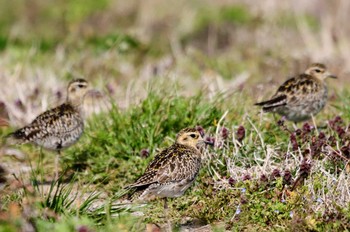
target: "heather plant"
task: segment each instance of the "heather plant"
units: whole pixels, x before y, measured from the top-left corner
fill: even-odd
[[[152,200],[146,204],[128,203],[123,197],[124,187],[137,179],[158,151],[173,143],[177,131],[185,127],[196,127],[207,141],[215,145],[202,148],[202,166],[194,184],[183,196],[169,201],[169,216],[175,230],[207,229],[215,231],[347,231],[350,227],[349,161],[350,157],[350,94],[347,89],[349,65],[349,31],[345,26],[349,21],[349,5],[346,0],[335,1],[271,1],[267,4],[257,4],[247,1],[156,1],[151,6],[145,1],[69,1],[45,1],[33,0],[26,4],[16,0],[0,2],[0,31],[0,231],[155,231],[165,223],[162,200]],[[65,101],[66,85],[72,78],[84,78],[96,88],[85,106],[85,131],[79,142],[65,151],[60,160],[60,179],[53,180],[53,165],[54,153],[29,145],[7,147],[2,140],[7,134],[28,123],[42,112]],[[294,125],[277,115],[264,114],[253,106],[254,102],[268,98],[287,77],[295,75],[312,62],[323,62],[340,78],[328,83],[328,105],[311,120]]]

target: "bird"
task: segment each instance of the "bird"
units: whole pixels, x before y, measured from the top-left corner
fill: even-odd
[[[254,103],[258,106],[261,106],[263,111],[276,113],[295,123],[301,122],[309,119],[319,113],[325,107],[328,97],[328,89],[325,80],[328,78],[337,78],[336,76],[329,72],[324,64],[318,63],[313,63],[303,73],[289,79],[282,84],[278,89],[276,93],[272,96],[270,100]]]
[[[183,195],[186,190],[193,184],[200,169],[201,165],[201,153],[200,149],[205,143],[209,143],[203,139],[203,134],[199,132],[196,128],[184,128],[177,134],[175,142],[170,147],[166,148],[156,155],[150,163],[143,174],[132,184],[127,186],[126,188],[132,191],[129,197],[132,201],[137,200],[150,200],[157,197],[164,198],[164,210],[168,223],[168,228],[171,228],[168,218],[167,208],[167,198],[179,197]]]
[[[58,169],[59,155],[61,154],[61,150],[70,146],[77,142],[81,136],[84,130],[84,123],[81,106],[83,102],[84,97],[88,91],[88,82],[83,79],[75,79],[68,84],[66,101],[62,104],[54,108],[48,110],[42,113],[38,116],[29,124],[6,136],[6,143],[10,145],[18,144],[31,143],[49,150],[57,151],[57,154],[55,158],[55,178],[58,179]]]

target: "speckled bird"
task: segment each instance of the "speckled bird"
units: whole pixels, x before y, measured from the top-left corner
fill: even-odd
[[[29,124],[7,136],[7,144],[15,144],[32,143],[47,149],[57,151],[59,155],[61,150],[70,146],[77,142],[84,130],[84,122],[81,113],[81,107],[84,97],[88,90],[88,82],[83,79],[77,79],[70,82],[67,89],[67,98],[65,103],[55,108],[46,111],[38,116]],[[56,156],[55,163],[55,174],[57,179],[58,171],[58,156]]]
[[[164,208],[167,209],[166,199],[169,197],[178,197],[184,194],[184,193],[193,183],[201,167],[201,153],[197,146],[202,146],[205,142],[200,132],[193,128],[185,128],[178,133],[174,144],[157,154],[148,166],[143,174],[135,183],[128,186],[125,188],[133,190],[131,197],[132,200],[149,200],[155,197],[165,198]]]
[[[307,68],[305,72],[284,82],[270,100],[257,103],[254,105],[262,106],[263,112],[272,112],[277,113],[289,120],[295,122],[295,123],[307,120],[321,111],[325,106],[328,99],[328,89],[324,79],[329,78],[337,78],[329,72],[324,64],[315,63]]]

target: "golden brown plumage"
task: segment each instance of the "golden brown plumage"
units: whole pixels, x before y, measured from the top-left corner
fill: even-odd
[[[164,198],[164,209],[168,226],[167,231],[171,231],[171,225],[168,219],[167,206],[167,197],[179,197],[192,185],[199,171],[201,164],[201,153],[197,147],[201,145],[204,141],[199,131],[194,128],[185,128],[179,132],[173,145],[165,149],[155,156],[144,173],[135,183],[125,187],[133,191],[130,197],[133,200],[148,200],[156,197],[160,197]]]
[[[197,145],[204,142],[203,138],[197,130],[193,128],[185,128],[178,133],[175,143],[171,146],[165,149],[155,156],[142,176],[133,184],[126,187],[134,190],[134,196],[136,195],[139,200],[146,200],[153,197],[179,197],[189,188],[195,179],[199,171],[201,164],[201,154],[197,147]]]
[[[49,110],[39,115],[28,125],[12,133],[7,136],[7,144],[15,144],[32,143],[47,149],[54,150],[59,152],[64,148],[68,147],[78,141],[83,132],[84,126],[84,122],[81,113],[80,107],[83,101],[83,99],[88,89],[88,83],[83,79],[76,79],[69,83],[67,91],[67,99],[65,103],[55,108]]]
[[[306,120],[320,112],[324,107],[327,101],[328,95],[328,90],[325,81],[326,78],[337,78],[329,72],[328,73],[326,66],[319,63],[314,63],[304,73],[289,79],[280,86],[274,96],[269,100],[257,103],[254,105],[262,106],[263,112],[275,112],[286,117],[289,121],[298,122]]]
[[[79,138],[83,132],[84,124],[79,112],[70,104],[64,103],[64,104],[45,112],[37,117],[33,122],[26,126],[16,131],[9,135],[10,143],[18,143],[16,144],[28,143],[30,142],[43,147],[47,149],[54,150],[60,150],[69,146],[75,143]]]

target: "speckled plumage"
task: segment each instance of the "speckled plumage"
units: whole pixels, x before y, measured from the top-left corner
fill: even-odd
[[[26,143],[30,142],[43,147],[47,149],[54,150],[60,150],[64,148],[68,147],[76,142],[80,137],[83,132],[84,124],[79,112],[71,105],[66,103],[43,113],[36,118],[33,122],[26,126],[16,131],[11,135],[13,139],[15,139],[20,143]]]
[[[71,82],[68,86],[67,102],[55,108],[49,110],[39,115],[28,125],[8,135],[7,139],[8,143],[13,144],[32,143],[38,145],[47,149],[59,151],[64,148],[68,147],[75,143],[79,139],[83,132],[84,124],[80,111],[80,106],[87,89],[87,82],[82,79],[78,79]]]
[[[32,143],[40,146],[44,148],[57,151],[59,155],[61,150],[72,145],[73,144],[78,141],[82,134],[84,129],[84,123],[80,109],[85,95],[88,89],[88,83],[83,79],[77,79],[70,82],[67,89],[67,99],[65,103],[55,108],[49,110],[39,115],[28,125],[8,135],[5,141],[9,144],[15,144]],[[55,162],[55,177],[58,178],[58,155],[56,155]]]
[[[132,198],[133,199],[147,200],[153,197],[179,197],[192,185],[199,171],[201,164],[201,153],[196,146],[202,142],[204,142],[199,132],[193,128],[186,128],[181,130],[177,136],[175,143],[171,146],[165,149],[155,156],[142,176],[133,184],[126,187],[134,190]]]
[[[270,100],[261,102],[254,104],[261,106],[264,112],[274,112],[286,117],[286,119],[294,122],[298,122],[306,120],[320,112],[325,106],[328,99],[328,89],[325,80],[328,77],[335,78],[335,76],[328,72],[326,66],[322,64],[316,63],[310,66],[304,73],[289,79],[282,84]]]

